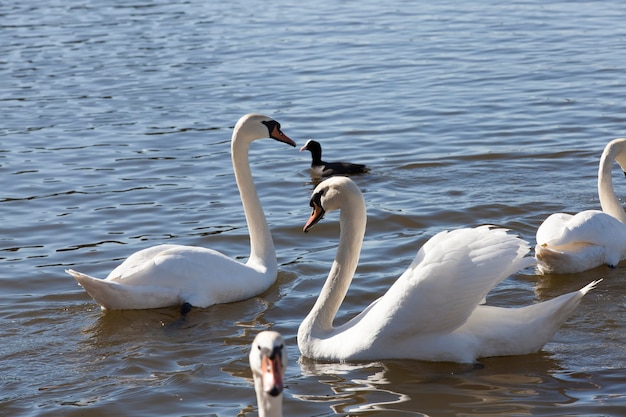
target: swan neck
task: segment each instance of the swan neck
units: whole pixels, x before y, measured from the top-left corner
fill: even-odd
[[[254,379],[256,395],[257,398],[258,412],[259,417],[282,417],[283,413],[282,412],[283,395],[282,393],[275,397],[271,396],[263,391],[261,378],[255,376]]]
[[[341,208],[340,217],[340,238],[335,259],[318,299],[313,308],[303,323],[302,328],[314,335],[320,337],[333,330],[333,321],[345,297],[357,267],[366,227],[366,212],[363,197],[359,193],[358,198],[352,198]]]
[[[257,267],[272,275],[277,269],[277,262],[273,242],[256,188],[253,179],[249,162],[249,150],[250,144],[253,140],[241,137],[237,129],[233,134],[231,145],[231,153],[233,168],[249,232],[251,250],[248,265]]]
[[[613,189],[612,174],[612,170],[615,159],[614,148],[610,146],[606,148],[601,157],[598,175],[598,191],[600,203],[603,211],[608,214],[626,224],[626,214],[620,202]]]

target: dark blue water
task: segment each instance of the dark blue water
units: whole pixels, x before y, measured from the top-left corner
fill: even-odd
[[[621,2],[410,2],[406,1],[232,2],[11,1],[0,3],[0,172],[4,181],[0,198],[0,359],[0,416],[255,415],[256,405],[247,362],[248,345],[259,330],[273,327],[285,336],[290,357],[285,398],[285,414],[306,416],[339,414],[456,416],[461,415],[621,415],[626,391],[625,311],[626,269],[599,269],[576,275],[538,277],[529,269],[504,281],[488,299],[494,304],[520,306],[578,289],[594,279],[604,278],[542,352],[521,357],[485,359],[481,367],[401,361],[338,365],[299,361],[295,332],[318,293],[332,261],[338,237],[338,217],[331,215],[306,236],[300,231],[309,214],[308,200],[315,181],[308,172],[309,155],[266,141],[255,142],[251,152],[252,169],[276,245],[280,271],[277,283],[267,293],[250,300],[196,311],[181,323],[176,309],[103,313],[64,270],[69,267],[102,277],[134,251],[163,242],[212,247],[240,259],[249,255],[247,230],[230,163],[229,140],[237,118],[252,111],[274,116],[300,147],[310,137],[323,143],[325,159],[368,163],[372,172],[355,178],[368,204],[368,230],[357,275],[338,318],[350,317],[384,292],[409,264],[422,242],[440,230],[488,223],[508,227],[533,244],[536,228],[551,213],[599,208],[596,187],[597,163],[605,143],[625,134],[626,6]],[[625,194],[623,181],[615,170],[616,193]]]

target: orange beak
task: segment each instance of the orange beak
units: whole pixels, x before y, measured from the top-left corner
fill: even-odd
[[[270,135],[270,137],[281,142],[288,144],[294,147],[296,146],[296,143],[282,132],[277,126],[274,126],[274,127]]]
[[[265,354],[262,356],[262,382],[263,390],[272,396],[277,396],[283,392],[283,387],[282,367],[281,356],[278,354],[273,354],[271,357]]]
[[[310,204],[313,209],[311,214],[303,229],[305,233],[322,219],[325,213],[325,211],[322,207],[318,197],[317,200],[314,196],[311,201]]]

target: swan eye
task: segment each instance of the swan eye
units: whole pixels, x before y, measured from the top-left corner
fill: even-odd
[[[321,207],[321,199],[324,195],[324,190],[320,190],[320,191],[316,193],[311,197],[309,205],[313,208],[317,205]]]
[[[282,133],[280,123],[274,120],[271,120],[267,121],[262,121],[261,123],[265,125],[267,128],[269,132],[270,138],[273,133],[275,129]]]

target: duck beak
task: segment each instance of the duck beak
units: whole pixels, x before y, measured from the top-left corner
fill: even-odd
[[[280,395],[283,391],[283,379],[281,355],[272,351],[271,355],[263,354],[262,359],[262,385],[265,392],[274,397]]]
[[[325,211],[321,204],[321,194],[316,194],[311,198],[310,205],[313,209],[311,214],[303,229],[305,233],[316,224],[324,217]]]
[[[309,150],[309,147],[308,147],[311,141],[311,139],[310,139],[300,148],[300,152],[304,151]]]
[[[288,144],[295,148],[296,144],[296,143],[282,132],[278,126],[274,126],[272,132],[271,131],[270,137],[281,142]]]

